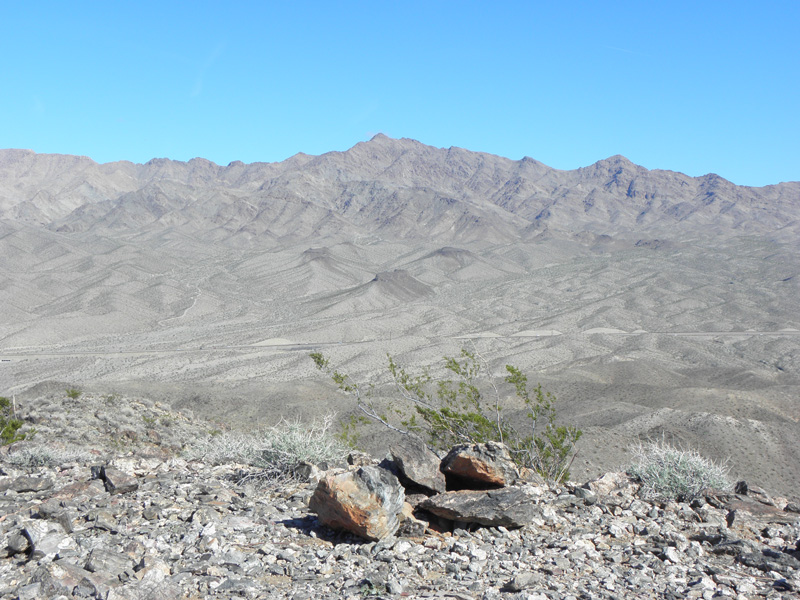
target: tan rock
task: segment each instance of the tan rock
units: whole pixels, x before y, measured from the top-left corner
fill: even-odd
[[[449,488],[455,487],[462,489],[483,489],[489,487],[502,487],[511,484],[520,477],[519,471],[511,458],[508,448],[503,444],[496,442],[489,442],[484,444],[461,445],[454,447],[442,461],[441,470],[448,479]]]
[[[321,523],[334,529],[346,530],[370,540],[379,540],[394,534],[398,528],[404,501],[404,491],[397,478],[386,470],[377,467],[365,466],[356,471],[327,476],[320,480],[309,503],[310,509],[317,514]]]

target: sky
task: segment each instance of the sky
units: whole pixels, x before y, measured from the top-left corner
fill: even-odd
[[[0,2],[0,148],[27,148],[39,153],[81,154],[98,161],[207,158],[217,164],[282,161],[298,152],[316,155],[346,149],[379,133],[444,148],[453,146],[519,159],[527,155],[557,169],[575,169],[619,153],[650,169],[668,169],[694,176],[715,173],[738,184],[757,186],[800,180],[800,1],[543,2],[402,1],[254,2],[124,2]]]

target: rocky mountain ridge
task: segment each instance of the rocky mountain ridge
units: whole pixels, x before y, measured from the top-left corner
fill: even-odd
[[[800,221],[800,181],[757,188],[738,186],[713,174],[693,178],[677,172],[645,169],[617,155],[573,171],[559,171],[527,157],[517,161],[458,148],[438,149],[407,139],[396,140],[379,135],[344,152],[330,152],[319,156],[297,155],[279,163],[232,163],[224,167],[199,158],[184,162],[156,158],[142,165],[125,162],[98,164],[85,157],[37,154],[22,150],[0,150],[0,219],[69,232],[90,230],[125,232],[171,228],[240,244],[257,236],[286,241],[310,236],[375,235],[387,238],[430,237],[453,240],[533,238],[545,229],[602,235],[671,234],[757,234],[788,235],[797,232]]]
[[[40,430],[31,442],[21,442],[0,452],[0,593],[3,597],[25,600],[45,598],[102,598],[108,600],[203,598],[342,598],[379,597],[541,600],[561,598],[683,598],[790,599],[800,590],[800,506],[784,498],[772,498],[762,490],[740,487],[737,494],[708,494],[691,502],[648,501],[638,497],[635,484],[618,473],[584,485],[527,485],[529,523],[522,527],[453,525],[445,532],[405,533],[372,542],[324,527],[308,508],[317,484],[297,480],[256,486],[247,465],[190,459],[181,452],[216,426],[183,413],[176,413],[146,399],[86,395],[76,398],[50,393],[36,405],[18,407],[27,423]]]

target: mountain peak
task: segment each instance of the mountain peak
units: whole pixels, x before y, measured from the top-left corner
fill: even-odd
[[[617,154],[601,160],[596,163],[597,164],[624,165],[629,166],[637,166],[637,165],[621,154]]]

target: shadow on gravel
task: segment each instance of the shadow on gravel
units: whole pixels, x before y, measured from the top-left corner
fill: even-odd
[[[337,531],[328,528],[320,524],[316,516],[312,515],[281,520],[277,520],[276,524],[282,525],[288,529],[293,529],[304,535],[336,544],[346,543],[352,545],[356,544],[361,545],[372,543],[349,532]]]

